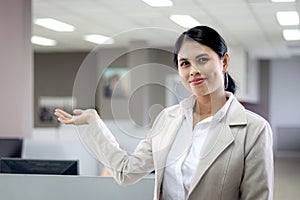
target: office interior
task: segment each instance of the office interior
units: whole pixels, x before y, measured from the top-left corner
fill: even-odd
[[[33,195],[59,199],[79,199],[98,196],[130,199],[133,193],[146,192],[150,200],[153,189],[153,177],[149,176],[139,184],[125,188],[114,183],[112,179],[102,176],[103,165],[95,159],[81,142],[78,133],[84,131],[85,126],[60,125],[53,116],[52,110],[56,107],[61,107],[70,111],[75,107],[84,108],[96,108],[123,148],[131,152],[148,131],[156,115],[165,107],[175,104],[189,94],[180,84],[172,59],[173,44],[180,33],[187,29],[176,24],[168,17],[173,14],[184,15],[189,14],[204,24],[215,27],[224,37],[228,44],[231,56],[229,72],[237,82],[238,90],[236,95],[246,108],[259,114],[269,121],[273,131],[275,174],[275,188],[274,199],[297,199],[300,195],[300,109],[299,105],[300,65],[300,36],[288,40],[284,38],[284,30],[299,30],[299,15],[297,24],[281,25],[276,18],[276,13],[280,11],[300,11],[300,1],[284,2],[274,2],[270,0],[229,0],[225,1],[211,0],[172,0],[172,6],[164,7],[151,7],[141,0],[127,1],[80,0],[74,1],[60,0],[0,0],[0,59],[1,67],[0,80],[1,96],[0,100],[1,112],[1,138],[19,138],[23,140],[22,159],[79,160],[79,177],[54,176],[28,176],[0,175],[0,193],[8,193],[20,187],[31,195],[28,199],[33,199]],[[64,32],[53,31],[38,25],[36,20],[41,18],[53,18],[73,25],[76,30]],[[57,41],[53,46],[43,46],[32,43],[32,36],[42,36]],[[118,75],[120,93],[108,91],[106,86],[112,74]],[[92,43],[83,39],[86,34],[100,34],[110,37],[100,44]],[[69,197],[61,188],[67,189],[80,188],[72,191]],[[30,181],[34,187],[20,185]],[[52,188],[51,193],[45,189],[46,186]],[[54,186],[57,182],[60,187]]]

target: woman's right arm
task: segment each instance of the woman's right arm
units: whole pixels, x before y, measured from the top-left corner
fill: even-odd
[[[90,124],[86,130],[81,134],[81,138],[86,145],[89,151],[107,168],[118,183],[124,185],[130,184],[134,183],[146,175],[153,171],[154,167],[153,165],[152,148],[151,139],[145,139],[141,141],[133,153],[129,156],[126,151],[125,151],[120,148],[118,143],[107,127],[102,120],[97,120]]]
[[[73,115],[67,113],[59,109],[56,109],[55,114],[58,118],[59,121],[65,124],[74,124],[76,125],[89,124],[86,130],[82,134],[81,132],[81,137],[87,148],[89,152],[107,168],[108,168],[112,175],[119,184],[125,185],[134,183],[140,179],[144,176],[150,173],[154,169],[153,162],[152,148],[151,139],[145,139],[141,141],[134,152],[130,155],[125,151],[120,148],[118,143],[111,132],[100,118],[96,111],[91,109],[85,110],[75,110]]]

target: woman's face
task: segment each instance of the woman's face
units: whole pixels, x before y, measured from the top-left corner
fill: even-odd
[[[224,74],[227,70],[228,62],[228,54],[226,53],[222,59],[209,47],[192,40],[185,40],[182,45],[178,53],[178,70],[183,84],[187,88],[196,96],[203,96],[218,92],[224,91]]]

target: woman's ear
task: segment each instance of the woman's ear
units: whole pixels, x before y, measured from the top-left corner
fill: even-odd
[[[222,58],[223,63],[222,61],[223,65],[223,71],[224,73],[227,72],[228,68],[229,60],[229,55],[227,51]]]

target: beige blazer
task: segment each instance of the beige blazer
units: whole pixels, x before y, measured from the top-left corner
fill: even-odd
[[[273,163],[272,132],[268,122],[261,117],[247,110],[234,98],[225,117],[215,126],[209,134],[202,152],[200,161],[193,179],[187,199],[192,200],[236,200],[240,199],[251,200],[273,200]],[[91,124],[82,135],[82,139],[86,144],[91,153],[95,155],[104,165],[110,169],[116,181],[120,184],[126,185],[134,183],[153,170],[155,170],[155,177],[154,200],[161,199],[162,183],[167,156],[173,142],[184,117],[179,105],[176,105],[165,109],[160,113],[146,139],[142,140],[133,154],[129,155],[118,146],[110,132],[101,120]]]

